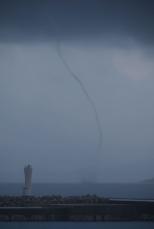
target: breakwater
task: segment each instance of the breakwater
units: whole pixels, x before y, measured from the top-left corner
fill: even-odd
[[[154,202],[150,201],[134,200],[131,201],[127,200],[114,200],[101,198],[94,196],[72,197],[67,197],[63,198],[59,196],[48,196],[44,197],[0,197],[0,221],[154,221]]]

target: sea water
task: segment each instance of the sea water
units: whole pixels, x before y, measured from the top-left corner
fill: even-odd
[[[92,222],[89,223],[85,222],[83,223],[79,222],[75,223],[75,222],[38,222],[26,222],[28,223],[22,222],[18,223],[14,222],[8,223],[0,223],[0,229],[154,229],[154,223],[149,222],[145,223],[147,222],[96,222],[98,223]]]
[[[33,184],[32,189],[32,194],[37,196],[38,195],[53,195],[51,194],[67,196],[68,195],[78,195],[95,194],[99,196],[115,198],[128,198],[149,199],[154,199],[154,184],[145,184],[139,183],[129,184],[125,183],[117,184],[118,183],[112,184],[86,183],[63,184],[62,184],[43,183],[39,184]],[[1,183],[0,186],[0,195],[22,195],[23,185],[24,184],[18,183],[7,183]]]

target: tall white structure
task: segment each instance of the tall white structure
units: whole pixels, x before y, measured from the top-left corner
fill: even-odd
[[[32,169],[31,165],[28,165],[24,167],[25,182],[25,184],[23,190],[23,195],[27,195],[25,196],[30,195],[31,195],[32,180]]]

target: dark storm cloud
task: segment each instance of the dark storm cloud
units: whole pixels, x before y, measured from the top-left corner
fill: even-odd
[[[102,35],[103,37],[124,35],[125,36],[129,36],[146,43],[153,43],[154,39],[154,29],[153,25],[154,17],[154,0],[52,0],[13,0],[15,1],[7,0],[0,0],[0,39],[5,41],[22,40],[38,40],[51,39],[55,34],[55,27],[57,24],[59,36],[60,36],[64,39],[77,39],[90,37],[91,39]]]

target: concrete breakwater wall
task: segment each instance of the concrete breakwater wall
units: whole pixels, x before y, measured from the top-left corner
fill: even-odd
[[[20,206],[21,207],[12,206],[14,207],[6,206],[0,206],[0,221],[154,221],[154,202],[142,201],[114,201],[109,200],[102,203],[77,203],[61,204],[63,203],[57,204],[52,204],[49,206],[28,206],[24,207]]]

